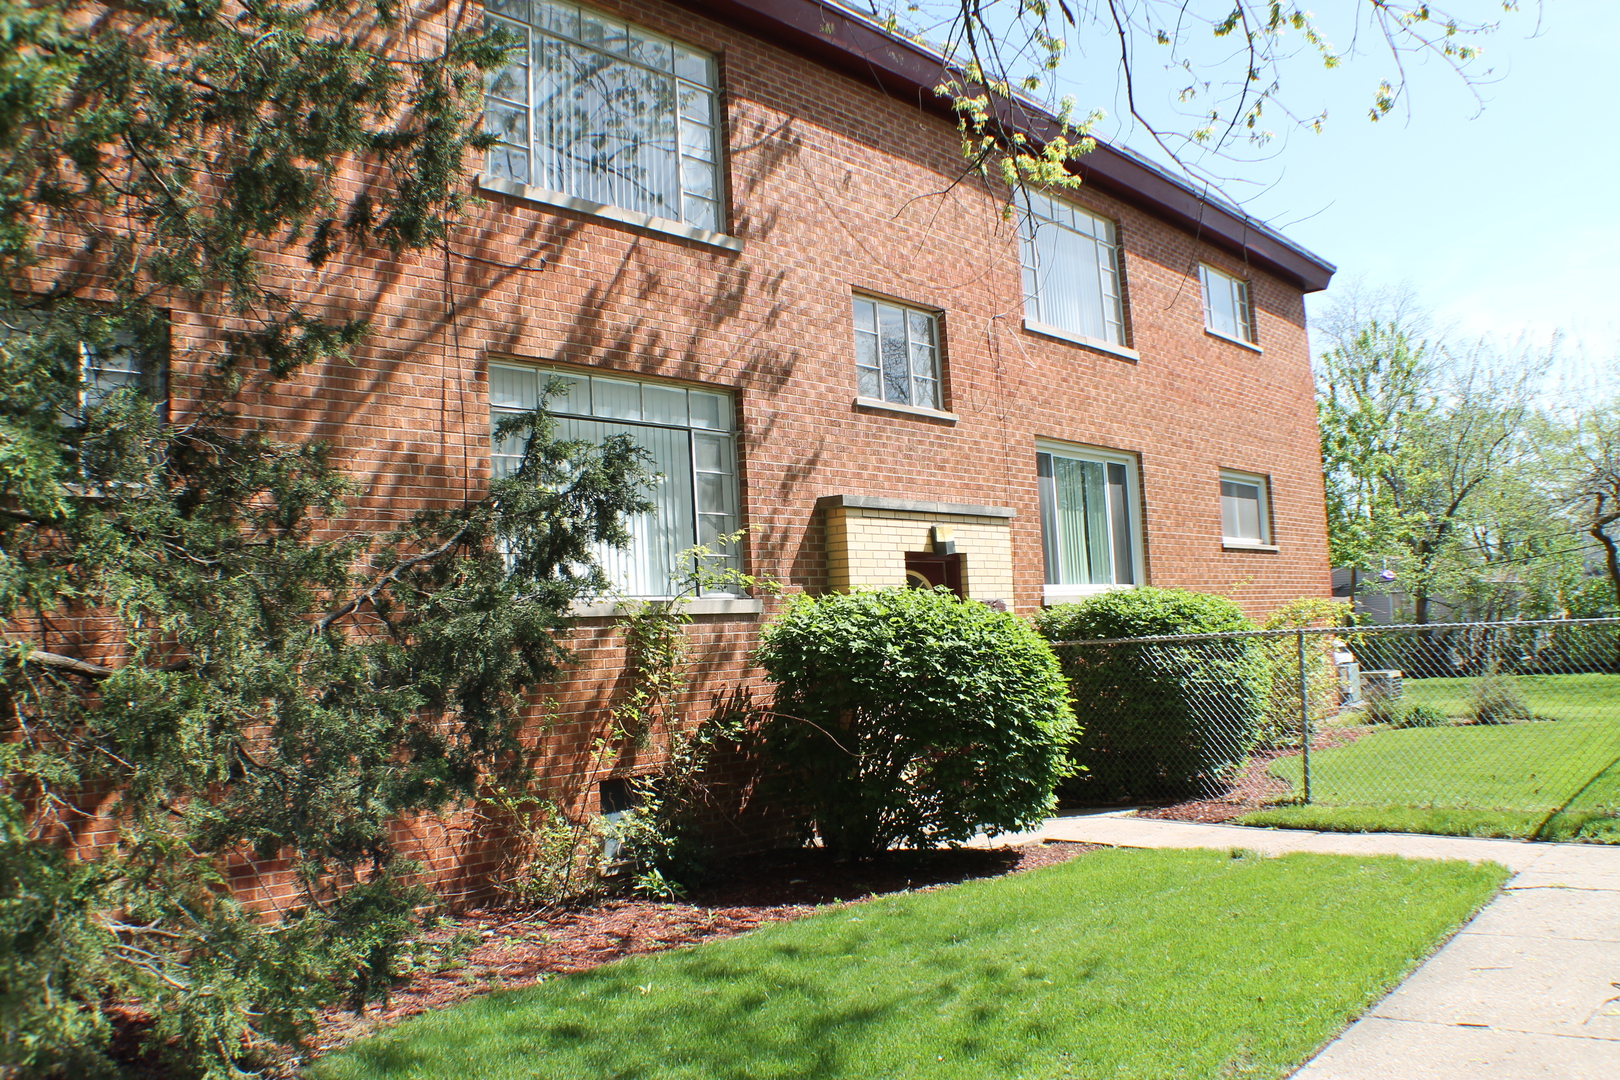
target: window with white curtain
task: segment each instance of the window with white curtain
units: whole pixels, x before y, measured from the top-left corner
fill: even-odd
[[[1134,458],[1105,451],[1044,445],[1037,451],[1037,473],[1048,598],[1068,593],[1075,595],[1139,583],[1140,574],[1140,546]]]
[[[624,433],[650,454],[650,469],[659,476],[648,495],[655,507],[626,521],[633,542],[622,550],[603,545],[595,554],[617,592],[626,597],[668,597],[693,567],[680,563],[679,554],[701,543],[724,555],[711,566],[739,566],[736,548],[722,545],[717,539],[738,529],[736,468],[731,395],[614,375],[595,375],[507,363],[491,363],[489,371],[491,430],[505,417],[535,410],[552,379],[560,380],[567,392],[552,396],[547,410],[558,419],[557,437],[598,443],[610,435]],[[508,475],[522,462],[522,438],[512,436],[492,446],[492,472],[496,477]]]
[[[1248,284],[1244,281],[1201,264],[1199,270],[1204,304],[1206,328],[1215,334],[1253,344],[1255,339],[1250,310]]]
[[[1261,476],[1222,470],[1220,477],[1220,499],[1223,542],[1233,545],[1264,545],[1270,543],[1270,529],[1266,479]]]
[[[933,409],[940,409],[937,318],[929,312],[857,296],[852,298],[858,393],[862,399]]]
[[[1022,267],[1027,319],[1041,329],[1055,330],[1062,335],[1125,346],[1118,251],[1114,224],[1064,201],[1033,193],[1020,197]]]
[[[716,65],[712,56],[585,7],[548,0],[486,0],[487,23],[503,28],[523,43],[507,65],[486,75],[485,121],[500,142],[487,152],[485,176],[684,224],[704,231],[722,231]]]

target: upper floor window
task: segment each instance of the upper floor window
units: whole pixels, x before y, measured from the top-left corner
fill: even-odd
[[[1037,465],[1047,596],[1061,598],[1062,594],[1080,595],[1110,587],[1136,584],[1139,578],[1139,542],[1134,458],[1106,451],[1052,446],[1038,450]]]
[[[721,231],[717,84],[714,58],[661,36],[576,5],[545,0],[486,0],[487,19],[523,42],[508,65],[486,76],[485,125],[500,141],[488,153],[485,175],[710,231]]]
[[[1067,335],[1124,346],[1123,314],[1115,224],[1066,202],[1031,193],[1021,199],[1021,246],[1027,319]]]
[[[711,565],[737,567],[737,553],[718,542],[720,537],[737,531],[738,513],[732,398],[727,394],[617,376],[600,376],[507,363],[492,363],[488,372],[492,429],[504,416],[533,411],[551,378],[563,381],[568,392],[552,397],[547,408],[558,420],[558,438],[599,443],[611,434],[626,433],[649,454],[657,482],[648,494],[655,507],[628,520],[632,543],[622,550],[603,545],[594,553],[618,593],[628,597],[666,597],[691,570],[678,556],[700,543],[725,556]],[[522,462],[522,439],[514,436],[492,447],[493,475],[507,476]]]
[[[1270,543],[1269,509],[1267,505],[1267,483],[1265,477],[1222,470],[1220,477],[1220,500],[1223,542],[1235,545],[1265,545]]]
[[[928,312],[857,296],[853,300],[853,313],[858,394],[862,398],[894,404],[934,409],[941,409],[937,318]]]
[[[1256,341],[1252,324],[1249,300],[1248,283],[1201,264],[1199,270],[1204,305],[1206,329],[1218,335],[1252,344]]]

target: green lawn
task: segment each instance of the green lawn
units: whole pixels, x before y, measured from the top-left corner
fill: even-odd
[[[1374,731],[1350,745],[1312,754],[1312,806],[1278,806],[1243,816],[1242,824],[1352,831],[1410,831],[1442,834],[1620,842],[1620,675],[1518,676],[1512,681],[1534,715],[1551,719],[1499,726],[1472,726]],[[1471,679],[1406,680],[1403,695],[1411,702],[1434,706],[1455,717],[1465,714]],[[1295,756],[1274,761],[1268,771],[1301,790],[1301,759]]]
[[[1605,674],[1513,676],[1508,679],[1534,715],[1558,720],[1605,721],[1620,725],[1620,675]],[[1437,707],[1452,717],[1462,718],[1468,715],[1468,699],[1477,680],[1464,678],[1404,679],[1403,696],[1412,703]]]
[[[1116,1079],[1282,1077],[1361,1012],[1494,894],[1507,872],[1494,865],[1295,855],[1269,860],[1239,853],[1105,850],[1039,871],[824,910],[809,918],[695,948],[629,960],[419,1017],[320,1060],[311,1070],[317,1080],[537,1080],[698,1080],[1105,1077]]]

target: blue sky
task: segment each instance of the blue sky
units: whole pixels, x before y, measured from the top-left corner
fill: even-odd
[[[1620,40],[1620,3],[1615,0],[1548,0],[1538,15],[1533,0],[1524,0],[1522,14],[1502,16],[1502,29],[1485,40],[1480,69],[1491,68],[1490,83],[1479,87],[1484,108],[1440,65],[1417,63],[1410,70],[1407,105],[1374,125],[1365,118],[1373,89],[1394,65],[1373,51],[1332,73],[1306,62],[1295,69],[1288,95],[1301,111],[1329,110],[1325,132],[1283,131],[1270,149],[1244,162],[1209,162],[1208,167],[1229,177],[1225,193],[1341,269],[1334,288],[1310,301],[1316,310],[1357,277],[1374,287],[1410,283],[1422,303],[1461,337],[1487,335],[1507,351],[1523,340],[1544,343],[1556,331],[1566,334],[1564,367],[1579,369],[1620,362],[1620,183],[1620,149],[1611,130],[1613,53]],[[1063,89],[1084,109],[1099,105],[1111,115],[1096,132],[1147,153],[1152,145],[1116,105],[1115,74],[1100,46],[1094,67],[1080,54],[1065,61]],[[1145,98],[1167,111],[1170,86],[1150,68]],[[1347,0],[1318,0],[1319,14],[1345,10]],[[1473,10],[1488,12],[1497,5],[1476,3]]]

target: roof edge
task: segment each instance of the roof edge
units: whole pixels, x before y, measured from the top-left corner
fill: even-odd
[[[936,52],[892,34],[850,10],[827,0],[674,0],[679,6],[740,28],[955,123],[951,104],[934,91],[946,74],[944,59]],[[1129,151],[1097,139],[1096,148],[1078,160],[1076,170],[1085,182],[1138,206],[1299,286],[1306,293],[1325,290],[1338,268],[1252,216]],[[1002,121],[1042,142],[1061,133],[1056,117],[1026,100],[1002,98],[996,104]]]

